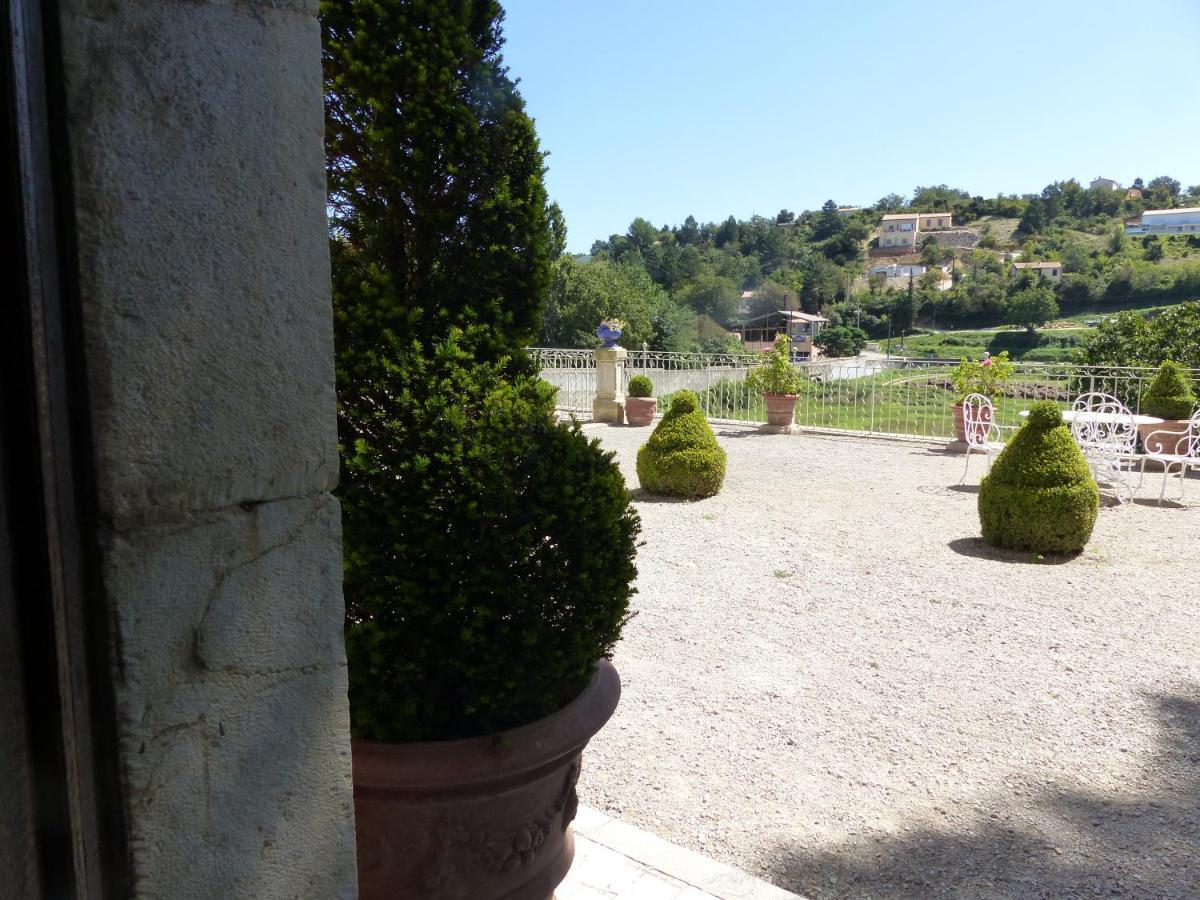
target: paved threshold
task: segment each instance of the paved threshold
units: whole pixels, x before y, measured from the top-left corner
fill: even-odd
[[[556,891],[557,900],[745,900],[796,900],[799,896],[697,853],[672,844],[656,836],[588,807],[580,806],[572,827],[575,837],[575,859],[567,878]]]

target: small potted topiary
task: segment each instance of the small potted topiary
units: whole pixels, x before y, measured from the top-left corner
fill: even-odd
[[[765,363],[750,370],[746,380],[749,387],[762,393],[767,410],[767,425],[778,427],[788,427],[792,424],[799,392],[802,388],[804,380],[800,370],[791,363],[790,338],[783,332],[776,336],[772,347],[764,351]]]
[[[1009,358],[1008,350],[993,356],[986,352],[981,360],[960,359],[959,363],[948,373],[954,389],[955,401],[952,406],[956,439],[964,445],[967,441],[963,402],[969,394],[979,393],[994,401],[999,394],[1003,385],[1015,372],[1015,365]],[[981,411],[985,422],[990,410],[985,406]],[[987,425],[982,422],[980,427],[986,429]]]
[[[693,392],[684,390],[675,394],[668,411],[663,417],[646,443],[638,450],[636,468],[642,488],[652,493],[694,499],[715,495],[721,488],[725,474],[726,456],[699,406],[698,399]]]
[[[657,407],[657,401],[653,394],[653,383],[649,377],[642,374],[631,376],[628,382],[625,403],[625,415],[627,423],[634,426],[645,426],[652,423]]]
[[[614,457],[581,432],[579,425],[552,422],[553,388],[529,374],[512,374],[500,363],[481,363],[458,334],[429,352],[416,348],[395,359],[385,378],[340,397],[345,563],[346,630],[360,897],[482,898],[549,897],[572,863],[570,824],[576,809],[575,785],[584,746],[612,714],[620,693],[619,677],[607,659],[627,620],[638,520]]]
[[[1162,363],[1141,399],[1141,412],[1164,420],[1162,424],[1142,424],[1138,426],[1144,449],[1151,453],[1173,454],[1177,452],[1176,444],[1187,439],[1190,420],[1199,404],[1190,376],[1184,368],[1174,361],[1168,360]],[[1178,439],[1173,439],[1170,434],[1178,434]]]
[[[1024,551],[1066,553],[1080,550],[1090,538],[1099,507],[1099,490],[1091,474],[1089,466],[1055,404],[1049,401],[1040,401],[1032,405],[1026,422],[1008,443],[980,484],[978,506],[983,539],[993,546]]]

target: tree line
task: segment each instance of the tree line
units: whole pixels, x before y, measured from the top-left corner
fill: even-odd
[[[909,197],[891,193],[867,208],[847,212],[831,199],[818,210],[796,213],[784,208],[775,216],[702,223],[690,215],[680,224],[657,227],[642,217],[634,219],[626,232],[595,241],[586,257],[561,256],[555,263],[540,340],[554,346],[593,346],[595,324],[605,315],[626,321],[626,345],[671,350],[726,350],[736,345],[726,330],[745,316],[785,307],[826,314],[837,325],[860,327],[873,337],[913,328],[919,321],[955,327],[1011,323],[1034,328],[1061,313],[1099,303],[1168,303],[1200,296],[1200,240],[1183,238],[1132,240],[1123,235],[1123,220],[1147,209],[1200,204],[1200,184],[1184,189],[1179,180],[1166,175],[1134,182],[1134,191],[1086,188],[1073,180],[1054,182],[1038,193],[984,197],[944,185],[917,186]],[[881,280],[864,278],[868,236],[886,214],[896,212],[950,212],[955,223],[980,230],[978,249],[970,251],[940,246],[934,235],[919,252],[925,265],[946,268],[953,287],[942,291],[947,274],[934,270],[900,290],[888,289]],[[1012,277],[1001,251],[1020,252],[1023,261],[1061,260],[1066,276],[1053,287],[1028,276]],[[1018,220],[1012,241],[992,233],[991,224],[980,219]],[[743,292],[754,292],[745,304]]]

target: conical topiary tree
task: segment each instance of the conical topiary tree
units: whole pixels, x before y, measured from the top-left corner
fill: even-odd
[[[1141,411],[1150,415],[1169,420],[1189,419],[1197,406],[1197,398],[1189,376],[1182,366],[1171,360],[1163,362],[1142,397]]]
[[[997,547],[1038,552],[1069,552],[1081,549],[1091,536],[1099,506],[1099,491],[1084,457],[1054,404],[1044,400],[1032,406],[1026,423],[1011,440],[980,485],[978,507],[984,540]]]
[[[693,499],[712,496],[720,490],[725,474],[726,456],[701,410],[696,395],[690,391],[680,391],[674,396],[669,409],[651,435],[647,443],[639,449],[636,467],[641,486],[649,492]]]

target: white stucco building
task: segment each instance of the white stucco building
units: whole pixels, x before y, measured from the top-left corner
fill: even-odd
[[[1131,235],[1144,235],[1157,234],[1164,235],[1200,233],[1200,206],[1175,209],[1146,211],[1139,217],[1127,220],[1125,224],[1125,233]]]
[[[905,213],[884,215],[880,227],[879,248],[916,248],[918,233],[947,229],[952,227],[952,215],[946,211],[933,213]]]
[[[1037,262],[1017,262],[1012,264],[1011,277],[1015,278],[1024,271],[1031,271],[1055,283],[1060,282],[1063,274],[1062,261],[1039,261]]]

